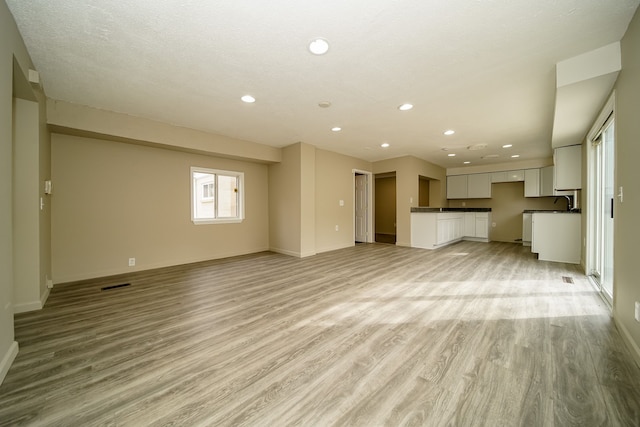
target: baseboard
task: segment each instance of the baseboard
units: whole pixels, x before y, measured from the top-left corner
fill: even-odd
[[[629,332],[623,324],[617,320],[614,315],[614,321],[616,325],[621,332],[623,339],[626,343],[631,351],[632,355],[633,356],[638,367],[640,367],[640,348],[637,343],[636,344]]]
[[[41,296],[41,301],[40,299],[41,307],[42,308],[44,308],[45,305],[47,300],[50,293],[50,288],[46,287],[44,292]]]
[[[46,287],[39,301],[30,301],[30,302],[14,304],[14,314],[40,310],[44,307],[50,293],[50,289]]]
[[[264,247],[259,247],[249,251],[233,251],[221,253],[213,257],[209,256],[193,257],[138,265],[135,267],[127,267],[115,269],[111,269],[99,270],[88,273],[67,275],[65,276],[55,275],[53,283],[58,284],[78,282],[92,279],[108,277],[153,270],[161,268],[171,267],[228,258],[246,255],[268,251],[274,251],[266,246]]]
[[[18,353],[19,349],[18,342],[13,341],[5,355],[4,355],[0,364],[0,385],[3,382],[10,368]]]
[[[269,251],[281,254],[295,257],[300,258],[303,256],[300,252],[291,251],[279,248],[275,248],[273,247],[269,249]]]
[[[39,301],[33,301],[24,303],[20,303],[14,304],[14,314],[23,313],[33,311],[41,310],[43,306],[41,301],[37,300]]]
[[[317,253],[321,253],[328,252],[336,250],[344,249],[346,248],[355,246],[355,242],[350,244],[342,244],[330,246],[318,249],[317,248]]]

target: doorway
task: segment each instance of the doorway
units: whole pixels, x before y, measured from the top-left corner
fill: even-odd
[[[373,216],[371,207],[372,193],[372,173],[370,172],[357,170],[353,169],[354,183],[354,239],[355,243],[368,243],[373,242]]]
[[[376,174],[375,179],[375,242],[382,243],[396,244],[396,172],[389,172],[391,173]]]
[[[615,118],[613,108],[613,103],[610,99],[599,120],[594,127],[595,131],[589,139],[588,172],[589,188],[588,192],[590,219],[588,223],[589,236],[587,269],[589,276],[598,289],[605,300],[612,304],[614,292],[614,255],[613,251],[614,235],[615,201],[614,171],[615,163]]]

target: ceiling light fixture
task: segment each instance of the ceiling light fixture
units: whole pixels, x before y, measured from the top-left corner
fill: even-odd
[[[342,128],[341,127],[337,127],[337,126],[330,129],[334,132],[338,132],[342,130]]]
[[[503,148],[510,148],[514,145],[510,144],[506,144],[501,147]]]
[[[310,52],[315,55],[322,55],[326,53],[329,49],[329,44],[327,40],[323,38],[316,38],[309,43],[309,47],[308,47]]]
[[[513,158],[518,158],[521,156],[517,154],[510,156]]]
[[[468,161],[464,161],[463,164],[469,164],[472,162]]]
[[[382,143],[381,146],[383,148],[387,148],[391,145],[390,144],[385,142],[386,143]]]
[[[322,108],[327,108],[331,106],[331,102],[329,101],[322,101],[318,103],[318,106]]]
[[[241,97],[241,100],[246,103],[253,103],[257,100],[252,96],[250,95],[245,95]]]
[[[455,134],[455,131],[450,129],[451,130],[447,130],[443,132],[445,134],[443,135],[449,136]]]
[[[448,154],[448,157],[454,157],[457,155],[455,153],[452,153]]]
[[[414,107],[412,104],[408,103],[404,103],[399,106],[398,109],[402,111],[406,111],[410,110]]]

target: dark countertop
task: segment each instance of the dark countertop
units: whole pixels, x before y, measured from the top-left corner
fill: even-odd
[[[491,212],[491,208],[441,208],[419,207],[411,207],[411,213],[428,213],[449,212]]]
[[[572,214],[577,214],[581,213],[581,209],[578,209],[569,211],[563,210],[524,210],[523,213],[551,213]]]

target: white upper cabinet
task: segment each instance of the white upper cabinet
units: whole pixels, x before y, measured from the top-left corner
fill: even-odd
[[[507,171],[506,174],[507,182],[520,182],[525,180],[524,171],[525,170],[514,170],[510,171]]]
[[[467,198],[468,191],[467,190],[468,175],[455,175],[451,176],[447,176],[447,199],[462,199]]]
[[[554,166],[548,166],[540,169],[540,196],[554,196]]]
[[[491,175],[491,182],[494,183],[513,182],[524,181],[525,179],[524,174],[524,170],[512,170],[510,171],[505,171],[493,172],[489,175]]]
[[[507,172],[503,171],[499,171],[501,172],[492,172],[491,175],[491,182],[494,183],[498,183],[507,182]]]
[[[528,169],[524,171],[524,197],[537,197],[541,196],[540,191],[540,169]]]
[[[554,149],[554,186],[555,190],[574,190],[581,189],[582,179],[581,175],[582,161],[582,145],[574,145],[572,146],[562,147]]]
[[[467,198],[491,198],[491,173],[482,173],[480,174],[474,174],[468,175],[468,191]]]

